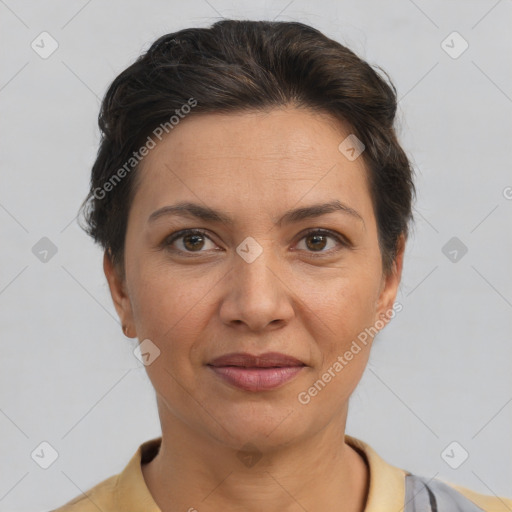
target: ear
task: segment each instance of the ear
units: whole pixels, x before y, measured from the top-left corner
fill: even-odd
[[[127,327],[124,333],[127,337],[135,337],[128,335],[134,326],[132,306],[126,290],[125,281],[121,276],[119,271],[114,265],[110,256],[110,252],[105,249],[103,261],[103,269],[108,282],[112,299],[122,325]]]
[[[405,250],[406,241],[403,233],[400,237],[397,247],[397,252],[393,266],[390,274],[382,279],[381,289],[376,304],[376,310],[375,321],[380,320],[387,324],[390,319],[390,313],[394,311],[393,308],[401,278],[403,266],[403,261]]]

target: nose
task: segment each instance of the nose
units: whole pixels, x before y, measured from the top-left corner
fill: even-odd
[[[237,254],[234,255],[233,267],[223,281],[225,289],[220,310],[220,315],[223,322],[230,326],[255,332],[265,330],[281,328],[288,323],[294,314],[293,305],[295,301],[291,283],[277,257],[267,244],[259,256],[253,261],[249,262]]]

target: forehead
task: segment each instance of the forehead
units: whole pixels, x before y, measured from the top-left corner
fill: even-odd
[[[360,212],[368,214],[371,207],[365,166],[362,157],[351,161],[339,149],[340,143],[350,135],[350,130],[339,121],[328,115],[302,109],[284,108],[266,111],[222,114],[194,114],[180,121],[144,158],[138,171],[134,206],[137,202],[137,210],[149,215],[153,210],[184,199],[203,203],[211,207],[236,210],[264,210],[275,216],[289,205],[300,202],[309,203],[340,198]]]

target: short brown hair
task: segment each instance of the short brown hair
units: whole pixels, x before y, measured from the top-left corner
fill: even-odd
[[[156,127],[166,122],[193,98],[196,104],[189,114],[219,112],[224,113],[261,110],[291,105],[329,114],[342,122],[366,145],[362,156],[367,167],[372,201],[377,224],[383,271],[387,274],[391,271],[402,233],[407,239],[409,221],[413,219],[411,208],[415,191],[412,166],[397,139],[394,125],[397,106],[396,89],[387,75],[388,83],[366,62],[345,46],[327,37],[315,28],[298,22],[253,21],[224,19],[207,28],[189,28],[161,36],[132,64],[115,78],[105,94],[98,119],[101,136],[100,148],[92,168],[89,194],[81,205],[86,221],[85,231],[110,254],[113,262],[124,276],[124,246],[128,215],[136,188],[137,165],[132,165],[134,171],[122,173],[123,177],[98,198],[98,192],[128,162]]]

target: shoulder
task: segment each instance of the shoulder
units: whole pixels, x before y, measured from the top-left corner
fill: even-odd
[[[99,509],[103,512],[118,512],[115,508],[115,495],[117,483],[119,475],[113,475],[99,483],[85,492],[80,494],[68,502],[56,509],[52,510],[48,512],[98,512]]]
[[[56,509],[48,512],[117,512],[129,510],[143,510],[147,512],[158,512],[158,508],[151,495],[146,485],[140,464],[148,462],[155,456],[159,448],[162,438],[158,437],[145,442],[140,445],[132,456],[128,463],[121,472],[103,480],[86,491],[82,492],[73,499]]]
[[[478,493],[472,490],[462,486],[436,479],[410,474],[406,474],[406,481],[405,512],[420,510],[437,511],[442,511],[487,512],[510,512],[512,509],[512,499],[503,497]]]
[[[472,490],[462,486],[453,484],[450,484],[451,487],[481,508],[487,512],[508,512],[512,511],[512,498],[501,497],[497,496],[478,493]]]

